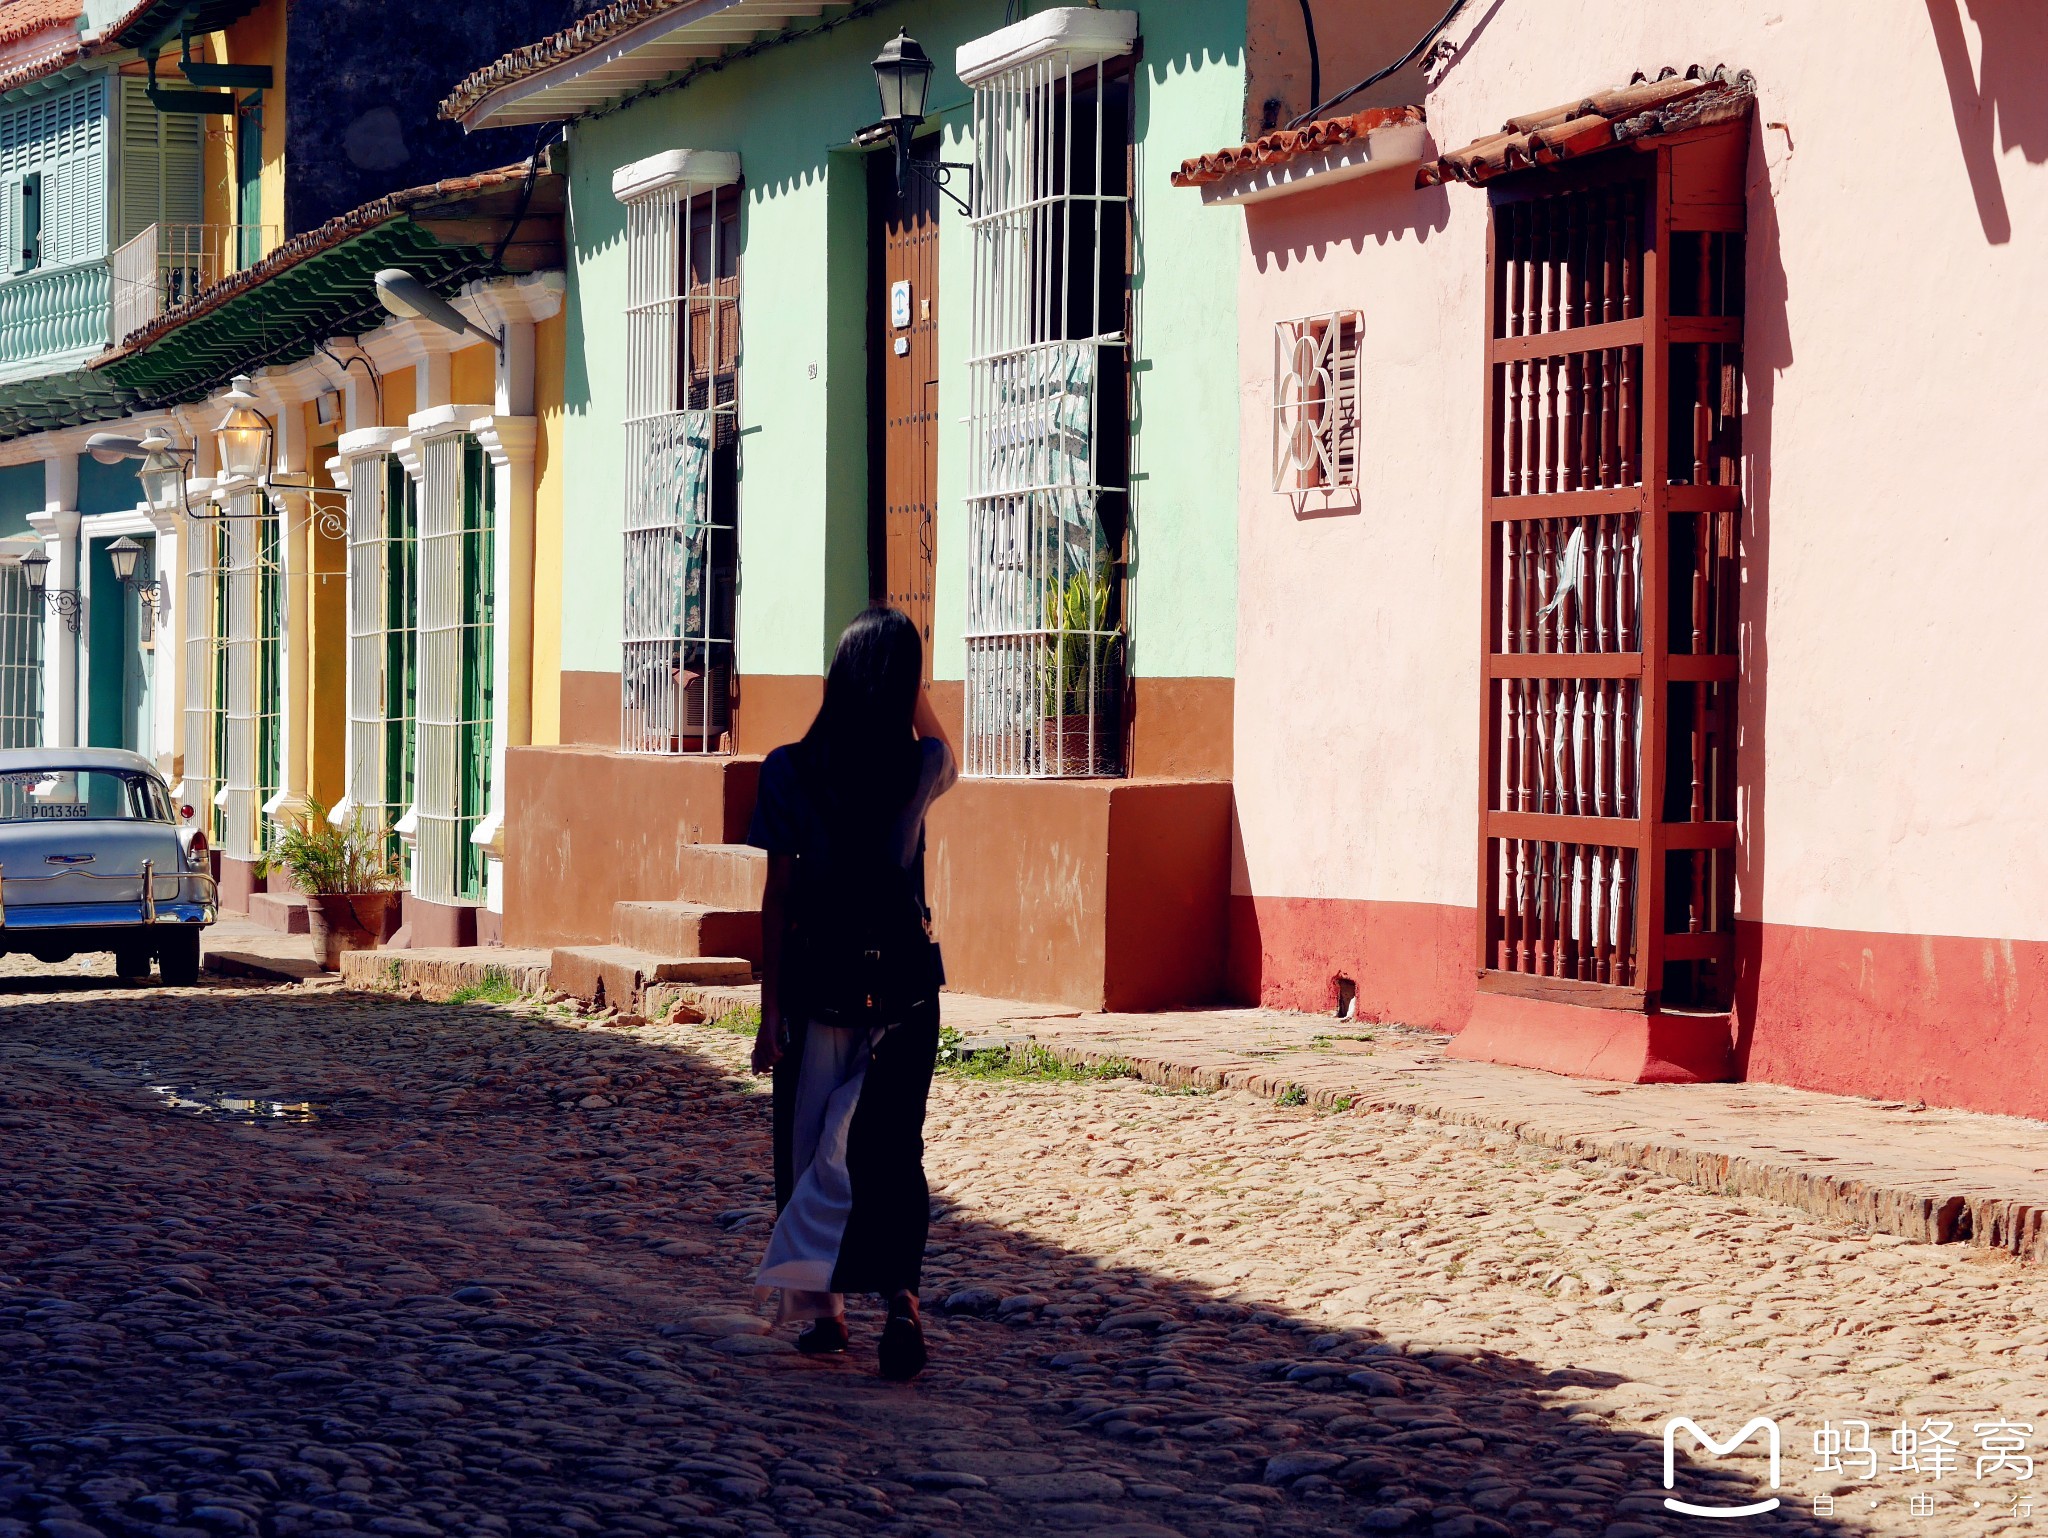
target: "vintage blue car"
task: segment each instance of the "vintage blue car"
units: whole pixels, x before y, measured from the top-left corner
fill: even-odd
[[[199,975],[201,931],[217,917],[217,894],[204,837],[174,803],[161,776],[147,759],[125,749],[0,749],[0,953],[28,954],[52,964],[82,952],[111,951],[120,977],[146,979],[154,959],[166,984],[189,987]]]

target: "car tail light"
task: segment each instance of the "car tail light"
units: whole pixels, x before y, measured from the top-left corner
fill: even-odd
[[[195,810],[193,806],[189,805],[184,805],[180,807],[181,817],[185,820],[190,820],[194,818],[195,814]]]

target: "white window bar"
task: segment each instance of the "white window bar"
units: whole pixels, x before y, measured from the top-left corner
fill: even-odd
[[[211,519],[191,519],[186,523],[180,549],[185,561],[186,602],[184,608],[186,673],[183,743],[183,782],[186,804],[194,809],[194,823],[218,844],[222,835],[216,800],[224,781],[223,753],[225,693],[222,667],[224,659],[223,584],[226,557],[224,524]]]
[[[12,561],[0,566],[0,748],[32,747],[41,745],[44,701],[42,660],[43,614],[19,565]]]
[[[400,792],[410,720],[406,713],[404,679],[393,677],[394,666],[402,667],[413,619],[411,611],[392,613],[394,576],[402,585],[413,555],[406,507],[392,502],[409,494],[410,481],[392,454],[381,451],[353,456],[349,466],[350,504],[348,529],[349,693],[349,791],[353,817],[367,828],[389,830],[401,819],[407,803]]]
[[[1353,309],[1275,323],[1273,404],[1273,487],[1276,492],[1298,493],[1356,487],[1359,461],[1359,349],[1363,312]]]
[[[262,491],[251,489],[231,492],[226,508],[226,746],[221,847],[225,855],[250,862],[260,858],[269,845],[268,828],[261,809],[277,793],[280,778],[279,709],[281,692],[279,591],[281,584],[278,518]]]
[[[622,748],[630,753],[713,753],[729,748],[737,573],[736,447],[738,356],[738,190],[675,184],[628,201],[626,493],[622,687]]]
[[[986,78],[972,87],[976,170],[970,334],[967,654],[965,771],[987,777],[1083,776],[1120,773],[1124,646],[1116,570],[1117,555],[1101,516],[1105,487],[1101,475],[1104,355],[1124,346],[1125,280],[1104,284],[1106,251],[1114,274],[1124,271],[1128,198],[1104,191],[1105,173],[1122,186],[1123,168],[1105,164],[1106,92],[1098,71],[1056,54]]]
[[[488,602],[491,525],[487,487],[477,439],[459,431],[426,439],[422,447],[417,536],[417,711],[414,801],[418,814],[416,888],[419,896],[442,904],[480,901],[480,862],[468,842],[484,811],[472,784],[478,749],[487,764],[492,727],[488,686],[492,655],[492,622]]]

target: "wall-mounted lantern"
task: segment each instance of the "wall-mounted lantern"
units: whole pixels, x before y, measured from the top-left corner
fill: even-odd
[[[138,564],[145,548],[132,537],[122,536],[108,546],[107,552],[116,580],[140,598],[152,624],[156,621],[162,593],[161,580],[147,573],[138,571]]]
[[[215,430],[216,445],[224,476],[228,478],[258,480],[264,479],[271,460],[276,428],[262,411],[248,375],[236,375],[227,397],[229,411]]]
[[[46,584],[51,559],[46,553],[36,552],[23,557],[19,563],[27,580],[30,596],[39,604],[56,612],[63,617],[67,629],[74,634],[79,633],[82,608],[81,594],[75,589],[49,589]]]
[[[893,140],[899,193],[904,189],[912,173],[922,176],[971,218],[972,207],[949,188],[951,171],[968,171],[970,197],[974,188],[972,164],[914,159],[911,152],[913,135],[925,118],[933,62],[907,30],[899,29],[897,36],[887,42],[872,64],[881,101],[881,116],[877,126],[889,131]]]

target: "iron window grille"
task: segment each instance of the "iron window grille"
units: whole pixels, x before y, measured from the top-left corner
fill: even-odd
[[[985,78],[972,87],[976,165],[970,333],[965,772],[986,777],[1056,777],[1120,774],[1126,646],[1122,593],[1129,426],[1130,97],[1128,75],[1055,54]]]
[[[193,519],[184,524],[181,551],[185,566],[186,602],[184,607],[186,684],[183,714],[183,794],[187,805],[193,806],[195,825],[218,844],[221,837],[219,811],[215,803],[224,783],[225,697],[225,579],[227,523],[211,519]]]
[[[396,455],[379,451],[353,457],[349,473],[351,496],[348,529],[349,678],[349,790],[353,816],[366,827],[385,831],[396,853],[396,835],[390,832],[413,800],[417,675],[417,507],[413,481]]]
[[[1301,493],[1351,488],[1357,486],[1360,429],[1359,416],[1361,312],[1354,309],[1277,322],[1275,326],[1272,449],[1273,487],[1276,492]]]
[[[270,846],[270,829],[264,811],[281,787],[281,746],[280,739],[282,578],[280,526],[276,510],[263,492],[252,488],[230,492],[225,537],[227,561],[222,585],[224,598],[225,728],[221,845],[224,854],[245,861],[258,860]]]
[[[0,563],[0,747],[33,747],[41,744],[44,705],[42,655],[44,615],[18,562]]]
[[[661,755],[729,751],[738,570],[739,188],[670,185],[628,201],[626,486],[622,682],[622,747],[627,752]]]
[[[471,837],[486,814],[490,797],[493,720],[495,478],[480,442],[472,433],[450,431],[423,441],[417,527],[417,708],[415,778],[417,837],[416,892],[441,903],[475,903],[484,900],[484,853]]]

